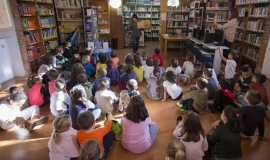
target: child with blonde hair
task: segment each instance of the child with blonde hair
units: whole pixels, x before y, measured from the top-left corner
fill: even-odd
[[[58,159],[65,160],[70,160],[71,158],[75,158],[79,157],[79,151],[76,137],[77,131],[72,128],[72,124],[71,119],[69,115],[63,115],[56,118],[53,123],[53,127],[54,129],[49,141],[48,146],[48,147],[50,151],[49,155],[50,159],[54,160]]]
[[[194,78],[195,75],[197,71],[195,67],[194,66],[193,61],[192,63],[193,55],[191,54],[187,54],[186,56],[186,60],[183,64],[182,69],[182,73],[180,74],[185,74],[189,75],[190,78]]]
[[[90,59],[90,63],[94,66],[92,67],[96,68],[96,65],[92,57],[92,49],[90,48],[86,48],[83,55],[85,56],[89,56]]]
[[[84,70],[85,68],[86,73],[88,76],[89,77],[93,77],[95,74],[95,70],[94,66],[90,63],[90,57],[88,55],[84,55],[82,58],[82,63]]]
[[[105,79],[108,80],[110,86],[110,78],[106,77],[107,76],[107,72],[106,68],[100,67],[102,68],[99,68],[98,72],[97,70],[98,76],[100,78],[95,79],[94,84],[93,82],[93,87],[92,92],[94,96],[96,92],[100,90],[99,83],[99,82],[101,79]],[[110,90],[110,87],[107,89]]]
[[[87,99],[91,100],[92,102],[93,100],[93,95],[92,93],[93,85],[92,83],[88,81],[88,78],[86,74],[84,73],[82,73],[78,75],[77,80],[78,78],[78,83],[84,87],[87,97]]]
[[[50,103],[50,95],[49,93],[42,84],[42,79],[39,75],[35,74],[28,77],[28,81],[27,83],[29,87],[28,95],[29,99],[30,106],[31,105],[35,105],[40,106],[38,107],[44,106]]]
[[[170,160],[170,158],[168,157],[170,157],[174,160],[186,160],[185,145],[184,147],[183,143],[178,140],[174,140],[170,142],[167,146],[167,154],[170,156],[165,158],[167,159],[164,160]]]
[[[97,140],[93,139],[92,139],[88,141],[82,146],[80,153],[80,160],[98,160],[102,159],[101,145],[99,144]]]

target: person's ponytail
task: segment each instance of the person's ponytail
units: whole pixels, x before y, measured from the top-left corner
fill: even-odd
[[[231,130],[234,132],[239,132],[243,131],[243,126],[241,120],[241,116],[242,115],[238,114],[238,110],[235,108],[231,106],[226,106],[224,110],[223,111],[224,116],[227,118],[227,124],[231,126]]]
[[[179,147],[176,151],[174,160],[186,160],[186,155],[184,151],[182,151]]]
[[[56,131],[54,131],[53,134],[52,139],[53,137],[53,141],[57,144],[60,144],[61,142],[61,135]]]

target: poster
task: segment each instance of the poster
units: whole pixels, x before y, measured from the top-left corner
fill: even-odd
[[[117,16],[122,16],[122,8],[117,8]]]

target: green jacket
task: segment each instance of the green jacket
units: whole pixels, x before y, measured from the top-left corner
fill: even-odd
[[[73,56],[72,52],[73,50],[69,48],[64,48],[64,50],[63,57],[64,55],[67,59],[71,59]]]
[[[62,65],[66,63],[69,63],[69,60],[63,56],[62,55],[60,56],[61,55],[55,57],[60,61],[58,62]]]
[[[121,140],[122,138],[122,124],[117,121],[113,116],[112,118],[112,123],[111,130],[114,132],[116,136],[115,137],[116,140]],[[106,125],[108,118],[107,120],[107,116],[105,116],[104,125]]]
[[[87,99],[91,100],[92,102],[93,100],[93,96],[92,92],[93,84],[89,83],[91,82],[88,82],[80,84],[84,87],[87,97]]]

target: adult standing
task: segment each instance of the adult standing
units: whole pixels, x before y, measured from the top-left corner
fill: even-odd
[[[235,38],[236,30],[238,26],[238,22],[237,20],[238,14],[239,14],[237,9],[235,8],[230,8],[229,12],[228,10],[228,15],[229,21],[226,23],[222,25],[221,25],[216,22],[216,17],[214,20],[214,25],[218,27],[219,29],[223,29],[224,31],[224,41],[223,45],[229,48],[230,49],[224,50],[223,56],[227,59],[228,59],[228,56],[231,51],[231,45],[233,42]]]
[[[137,26],[138,18],[136,14],[135,13],[132,17],[132,20],[129,27],[132,32],[133,46],[133,53],[137,53],[139,45],[139,40],[141,36],[141,30],[137,28]]]

